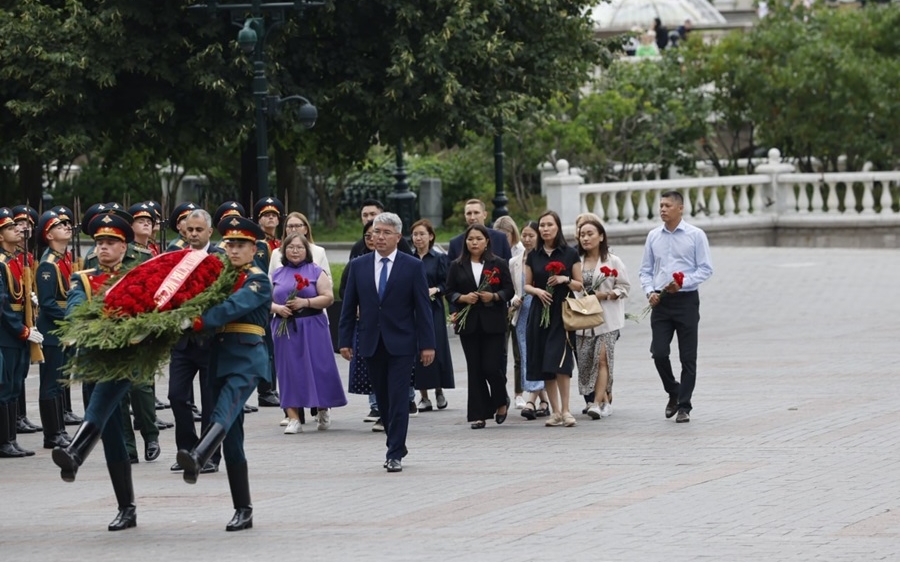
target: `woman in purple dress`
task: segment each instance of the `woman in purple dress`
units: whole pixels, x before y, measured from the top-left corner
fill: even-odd
[[[286,409],[289,421],[284,434],[294,434],[302,432],[298,411],[303,408],[317,408],[317,429],[324,430],[330,426],[330,408],[347,405],[347,400],[333,352],[328,322],[324,311],[334,300],[331,280],[321,267],[313,263],[310,245],[304,236],[298,233],[290,233],[284,239],[281,246],[283,267],[273,273],[273,298],[272,311],[275,315],[272,324],[276,371],[280,388],[281,407]]]

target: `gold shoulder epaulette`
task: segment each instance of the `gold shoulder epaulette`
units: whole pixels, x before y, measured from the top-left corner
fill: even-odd
[[[260,268],[255,266],[251,266],[249,269],[250,272],[254,274],[264,274],[264,272]]]
[[[56,255],[51,253],[49,253],[46,259],[47,262],[52,263],[56,263],[57,259],[58,259]]]

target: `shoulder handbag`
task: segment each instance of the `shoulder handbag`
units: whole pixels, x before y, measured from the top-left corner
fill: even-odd
[[[595,295],[591,294],[577,298],[571,295],[565,299],[562,304],[562,318],[564,327],[566,331],[575,331],[593,329],[600,325],[604,322],[602,306]]]

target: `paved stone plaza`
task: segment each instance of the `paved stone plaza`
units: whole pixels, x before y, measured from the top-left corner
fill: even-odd
[[[420,414],[410,422],[409,454],[399,475],[384,472],[384,437],[361,420],[367,411],[366,397],[350,395],[350,406],[332,412],[332,429],[320,433],[308,422],[302,435],[282,435],[280,410],[271,407],[246,417],[245,425],[255,514],[253,530],[228,534],[223,529],[233,512],[225,474],[203,475],[193,487],[168,470],[175,458],[174,429],[161,432],[161,460],[134,466],[139,527],[114,534],[105,530],[117,509],[99,445],[72,484],[62,482],[47,449],[28,459],[0,461],[3,513],[0,519],[0,553],[8,561],[87,560],[359,560],[538,561],[807,560],[848,561],[900,560],[900,401],[897,374],[900,262],[897,251],[712,247],[715,275],[702,289],[698,378],[691,423],[678,425],[662,416],[666,400],[649,355],[649,320],[627,326],[617,347],[614,416],[596,422],[579,415],[576,428],[547,428],[512,411],[506,424],[472,432],[465,418],[465,364],[457,339],[452,339],[457,388],[447,391],[449,409]],[[632,313],[644,305],[637,279],[641,247],[618,247],[635,285]],[[37,422],[37,367],[28,378],[29,417]],[[31,449],[41,446],[39,435],[23,435],[18,441]],[[156,393],[165,398],[167,381],[161,379]],[[337,356],[344,378],[348,365]]]

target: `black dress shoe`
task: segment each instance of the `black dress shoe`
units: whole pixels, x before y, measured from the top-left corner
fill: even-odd
[[[217,473],[219,469],[219,466],[210,460],[200,469],[199,473],[204,474]]]
[[[252,528],[253,524],[252,519],[252,507],[240,507],[242,508],[237,508],[233,517],[226,526],[226,531],[232,532],[233,531],[239,531]]]
[[[495,422],[499,425],[505,422],[509,413],[510,403],[509,397],[507,397],[506,404],[506,412],[502,414],[496,413],[495,416]]]
[[[160,400],[157,397],[155,400],[155,409],[157,410],[161,410],[170,408],[172,406],[168,403],[165,403]]]
[[[257,412],[259,408],[249,405],[245,404],[244,409],[244,413],[250,413]]]
[[[131,456],[130,454],[129,456],[129,460],[130,464],[138,464],[139,462],[137,455]]]
[[[183,471],[183,467],[177,462],[170,467],[170,471],[175,472],[179,472]]]
[[[21,458],[26,456],[26,454],[15,447],[10,443],[3,443],[0,447],[0,458]]]
[[[154,422],[158,430],[163,430],[168,429],[174,427],[174,424],[165,421],[160,419],[157,417]]]
[[[675,419],[676,423],[686,423],[690,422],[690,415],[688,411],[684,410],[678,410],[677,415]]]
[[[396,472],[401,472],[402,468],[401,459],[388,459],[385,467],[387,472],[391,473]]]
[[[26,417],[21,417],[16,419],[16,432],[19,434],[26,434],[35,433],[38,431],[42,431],[42,428],[37,428],[32,424],[28,421]]]
[[[201,422],[202,420],[202,416],[200,412],[193,412],[193,421],[196,422]]]
[[[84,419],[70,411],[66,411],[63,415],[64,425],[80,425]]]
[[[670,396],[665,410],[665,416],[667,419],[672,417],[678,412],[677,405],[677,396]]]
[[[43,443],[43,449],[53,449],[58,446],[59,447],[64,448],[68,446],[71,440],[65,435],[67,434],[58,433],[50,436],[45,436]]]
[[[482,429],[486,427],[486,425],[485,421],[477,421],[472,423],[471,424],[471,429]]]
[[[258,407],[280,407],[280,399],[276,391],[270,391],[270,392],[258,395]]]
[[[120,509],[115,519],[109,524],[108,529],[110,531],[117,531],[126,529],[136,527],[136,509],[134,506],[131,506]]]
[[[13,440],[9,443],[14,447],[21,452],[26,456],[34,456],[35,452],[31,450],[25,449],[19,445],[17,441]]]
[[[145,443],[145,454],[144,456],[146,461],[149,462],[155,461],[160,455],[161,451],[159,443],[156,441],[149,441]]]

